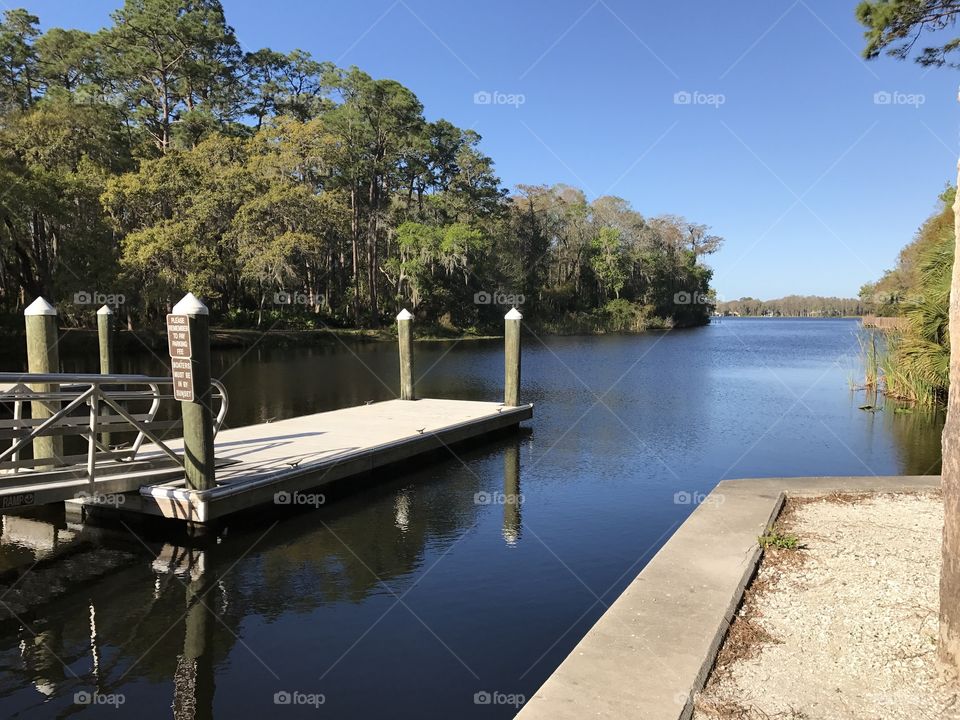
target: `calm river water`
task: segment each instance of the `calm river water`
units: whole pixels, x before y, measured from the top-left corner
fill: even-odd
[[[297,514],[265,513],[230,523],[217,538],[181,539],[151,527],[78,527],[49,510],[42,519],[4,518],[2,568],[33,568],[14,589],[0,588],[18,619],[0,622],[0,717],[155,717],[510,718],[521,695],[529,697],[712,487],[723,478],[799,475],[923,474],[939,472],[940,417],[918,413],[864,412],[865,394],[849,388],[861,374],[856,320],[736,319],[693,330],[636,336],[524,338],[523,396],[537,405],[529,431],[425,464],[384,473],[376,486]],[[398,388],[395,348],[390,343],[303,349],[258,349],[217,353],[214,370],[230,389],[232,426],[391,398]],[[491,400],[502,396],[502,345],[498,341],[417,344],[420,395]],[[159,372],[157,359],[124,357],[122,371]],[[90,371],[93,360],[67,359],[67,370]],[[519,484],[522,504],[499,502]],[[52,588],[65,590],[39,604],[30,593],[47,596]]]

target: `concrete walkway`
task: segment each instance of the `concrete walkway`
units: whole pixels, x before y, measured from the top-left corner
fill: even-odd
[[[579,720],[586,718],[673,720],[690,718],[693,695],[702,688],[724,636],[761,555],[756,539],[773,523],[787,496],[806,496],[842,492],[847,493],[931,490],[939,487],[939,476],[745,479],[721,482],[704,500],[516,716],[521,720]]]

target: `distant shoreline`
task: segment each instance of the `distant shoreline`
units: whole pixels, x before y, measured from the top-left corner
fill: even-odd
[[[396,333],[393,327],[374,329],[333,328],[305,330],[234,328],[214,327],[211,331],[211,347],[216,350],[244,349],[256,346],[269,348],[330,346],[345,342],[377,343],[396,341]],[[117,336],[117,350],[123,353],[166,353],[166,336],[164,330],[149,328],[134,331],[120,330]],[[532,331],[541,336],[551,337],[623,335],[638,335],[703,327],[709,323],[668,328],[656,326],[635,331],[585,330],[581,327],[571,327],[568,331],[554,327],[548,329],[534,327]],[[97,353],[96,331],[88,328],[61,328],[60,348],[67,354]],[[416,342],[424,342],[494,340],[502,338],[502,334],[459,332],[434,327],[423,329],[422,334],[415,337]],[[0,329],[0,359],[23,358],[25,354],[25,341],[23,330]],[[862,320],[863,316],[812,317],[795,316],[714,316],[710,321],[737,320],[829,320],[849,319]]]
[[[333,328],[302,330],[281,330],[213,327],[210,332],[212,350],[246,349],[256,346],[267,348],[286,348],[336,346],[342,343],[376,343],[397,341],[394,327],[371,329]],[[148,328],[132,331],[121,329],[117,335],[117,351],[121,353],[155,353],[166,356],[166,333],[161,329]],[[66,356],[97,352],[97,330],[87,328],[61,328],[60,349]],[[567,336],[640,335],[650,332],[665,332],[671,329],[688,329],[692,327],[703,327],[705,324],[670,328],[652,327],[643,330],[614,332],[609,330],[585,331],[581,328],[571,328],[569,332],[557,328],[545,329],[534,327],[532,331],[541,336]],[[482,333],[461,332],[427,327],[414,339],[419,342],[470,341],[502,339],[502,335]],[[25,340],[23,330],[0,329],[0,357],[7,360],[25,358]]]
[[[866,316],[860,315],[822,316],[800,316],[782,315],[774,316],[746,315],[734,316],[713,316],[713,319],[728,320],[738,320],[742,319],[747,320],[830,320],[850,319],[861,320]]]

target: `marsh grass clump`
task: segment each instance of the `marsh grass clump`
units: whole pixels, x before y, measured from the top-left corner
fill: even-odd
[[[863,387],[867,389],[876,389],[879,383],[878,358],[878,353],[876,331],[870,331],[868,340],[864,335],[858,335],[858,342],[860,347],[860,351],[864,364],[864,383]]]
[[[771,530],[766,534],[758,537],[758,543],[762,549],[767,549],[772,548],[788,550],[795,550],[803,548],[797,536],[791,533],[785,533],[775,530]]]

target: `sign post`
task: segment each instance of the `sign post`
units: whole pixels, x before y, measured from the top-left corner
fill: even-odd
[[[193,358],[191,319],[188,314],[169,314],[167,318],[167,326],[168,346],[174,383],[174,395],[176,400],[183,402],[195,402],[193,366],[192,359]]]
[[[187,488],[203,490],[215,487],[212,397],[208,308],[190,292],[186,294],[167,317],[168,342],[175,398],[180,401],[183,421],[185,464]]]

